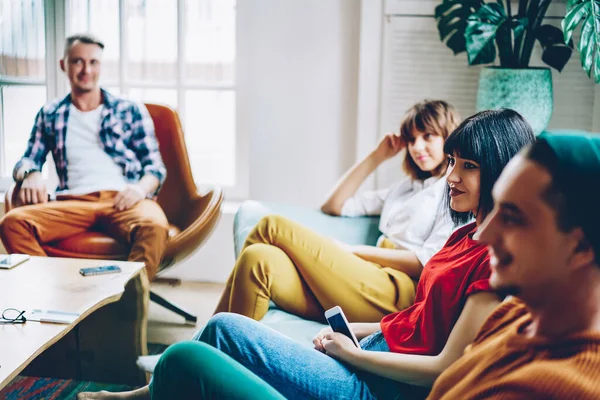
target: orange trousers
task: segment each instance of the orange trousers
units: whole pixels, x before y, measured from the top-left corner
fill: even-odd
[[[113,200],[117,192],[113,191],[102,191],[79,196],[61,196],[55,201],[42,204],[24,206],[10,210],[0,221],[0,237],[8,253],[21,253],[36,256],[47,256],[42,247],[45,244],[61,240],[93,229],[107,234],[130,247],[129,261],[144,262],[150,281],[154,278],[166,247],[168,236],[168,222],[163,210],[156,202],[148,199],[143,200],[128,210],[118,211],[113,206]]]

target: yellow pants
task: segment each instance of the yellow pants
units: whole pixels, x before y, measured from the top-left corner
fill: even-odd
[[[350,321],[379,322],[384,315],[401,310],[413,304],[415,293],[415,283],[405,273],[364,260],[344,250],[331,240],[293,221],[277,215],[272,215],[263,218],[251,232],[227,282],[225,290],[215,312],[234,312],[259,320],[267,313],[270,299],[284,310],[308,319],[324,321],[324,310],[337,305],[341,306]]]

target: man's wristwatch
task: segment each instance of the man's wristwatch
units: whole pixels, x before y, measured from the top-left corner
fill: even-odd
[[[34,172],[39,172],[39,170],[32,168],[33,169],[29,169],[24,172],[23,175],[22,181],[24,181],[27,177],[29,175]]]

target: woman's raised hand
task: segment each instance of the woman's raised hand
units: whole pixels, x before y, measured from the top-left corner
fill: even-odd
[[[395,133],[386,133],[374,151],[374,152],[381,161],[384,161],[397,155],[400,151],[406,147],[406,144],[403,138],[399,135]]]

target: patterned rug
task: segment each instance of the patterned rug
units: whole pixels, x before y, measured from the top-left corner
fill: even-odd
[[[0,400],[49,400],[76,399],[77,393],[84,391],[98,391],[102,390],[115,391],[124,391],[134,389],[134,387],[123,385],[98,383],[48,378],[38,378],[34,377],[18,376],[0,392]]]
[[[76,399],[77,393],[84,391],[97,391],[104,390],[117,392],[131,390],[135,388],[131,386],[119,384],[101,383],[79,381],[68,379],[41,378],[37,377],[18,376],[3,389],[0,393],[0,400],[67,400]],[[148,344],[148,350],[149,354],[158,354],[163,352],[167,346],[159,344]]]

